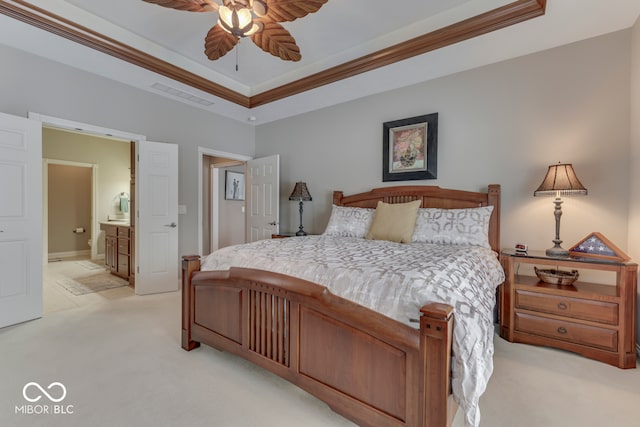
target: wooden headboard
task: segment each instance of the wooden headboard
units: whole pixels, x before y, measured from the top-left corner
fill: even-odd
[[[434,208],[455,209],[485,206],[494,206],[489,225],[489,243],[494,251],[500,252],[500,184],[490,184],[487,192],[474,192],[461,190],[443,189],[437,186],[395,186],[379,188],[363,193],[345,196],[342,191],[333,191],[333,204],[340,206],[375,208],[379,200],[388,203],[403,203],[421,199],[423,208]]]

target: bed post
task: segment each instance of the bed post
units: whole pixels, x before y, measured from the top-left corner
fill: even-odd
[[[423,406],[421,411],[422,425],[429,427],[446,427],[450,421],[448,398],[450,394],[450,364],[453,322],[453,307],[446,304],[436,303],[429,303],[421,308],[422,315],[420,319],[420,353],[424,370],[421,388],[424,392]]]
[[[192,272],[200,270],[200,257],[196,255],[182,256],[182,327],[181,344],[183,349],[189,351],[200,346],[201,343],[191,340],[191,310],[193,298],[193,289],[191,285]]]
[[[344,193],[341,191],[334,191],[333,193],[333,197],[332,201],[333,205],[338,205],[338,206],[342,205],[342,198],[344,197]]]
[[[494,206],[494,209],[490,218],[489,235],[489,242],[493,250],[499,253],[501,249],[500,246],[500,210],[501,190],[501,186],[498,184],[490,184],[488,187],[488,204]]]

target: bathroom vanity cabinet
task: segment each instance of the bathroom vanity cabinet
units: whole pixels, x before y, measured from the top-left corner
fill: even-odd
[[[112,274],[119,276],[130,281],[132,285],[133,253],[132,248],[131,229],[130,225],[117,222],[107,222],[101,223],[100,227],[105,233],[105,264]]]

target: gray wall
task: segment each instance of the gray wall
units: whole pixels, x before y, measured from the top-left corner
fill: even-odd
[[[281,157],[281,223],[285,230],[296,229],[297,221],[286,199],[297,180],[307,181],[314,202],[305,204],[305,228],[316,233],[324,231],[330,211],[332,190],[340,189],[349,194],[394,183],[382,183],[382,122],[439,112],[438,180],[403,182],[399,184],[432,184],[447,188],[482,190],[489,183],[502,183],[502,245],[509,247],[518,242],[528,243],[530,247],[543,249],[552,245],[554,223],[552,199],[532,196],[550,164],[560,161],[573,163],[578,175],[589,191],[588,197],[566,199],[561,234],[568,248],[592,231],[599,231],[621,247],[626,247],[629,176],[629,128],[630,31],[623,31],[449,76],[261,126],[256,130],[256,155],[261,156],[279,153]]]
[[[401,182],[397,184],[426,184],[480,191],[489,183],[502,184],[501,240],[503,247],[511,247],[517,242],[528,243],[530,248],[543,249],[552,246],[554,223],[552,198],[532,196],[549,166],[559,161],[572,163],[580,179],[589,191],[588,197],[564,197],[561,233],[565,248],[569,248],[593,231],[599,231],[636,260],[640,258],[640,23],[632,30],[622,31],[441,78],[261,126],[256,130],[256,156],[264,156],[277,153],[281,154],[281,223],[284,230],[297,228],[297,218],[287,198],[296,180],[306,180],[314,201],[305,205],[305,230],[317,233],[324,231],[330,211],[332,190],[340,189],[349,194],[395,183],[382,183],[382,122],[439,112],[438,176],[436,180]]]
[[[197,253],[197,200],[198,146],[250,156],[254,154],[254,130],[252,126],[216,115],[79,70],[17,50],[0,45],[0,112],[25,117],[31,112],[146,136],[148,140],[179,144],[179,203],[187,206],[187,214],[179,217],[179,249],[181,254]]]
[[[631,128],[630,163],[629,222],[629,254],[636,262],[640,261],[640,19],[633,28],[632,36],[631,61],[631,98],[630,102],[631,108]],[[638,343],[640,343],[640,318],[639,316],[637,329],[638,333]]]

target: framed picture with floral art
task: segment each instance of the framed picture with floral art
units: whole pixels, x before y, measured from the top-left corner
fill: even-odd
[[[438,113],[425,115],[383,123],[383,182],[393,181],[437,179],[437,153]]]

